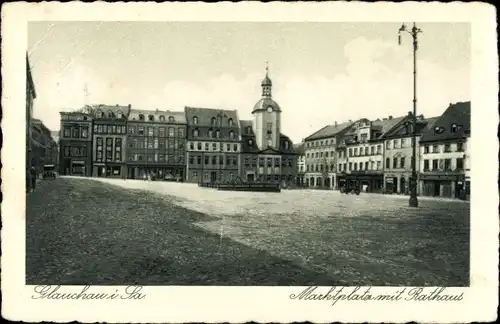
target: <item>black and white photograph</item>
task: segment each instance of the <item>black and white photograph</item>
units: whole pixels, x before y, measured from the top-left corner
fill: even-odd
[[[21,59],[25,64],[25,125],[17,124],[17,150],[24,146],[25,159],[17,162],[18,179],[24,179],[24,217],[24,284],[31,287],[31,299],[56,299],[69,286],[85,287],[84,292],[112,286],[134,287],[138,299],[147,298],[148,289],[175,287],[275,287],[289,287],[283,299],[296,302],[334,296],[332,300],[382,300],[368,287],[395,288],[389,300],[459,302],[474,283],[472,239],[473,217],[493,218],[474,213],[474,190],[498,197],[499,192],[472,175],[484,170],[481,141],[473,143],[472,123],[476,138],[487,126],[471,122],[475,115],[497,117],[497,105],[487,106],[474,93],[473,51],[473,29],[471,21],[426,20],[404,15],[400,21],[311,21],[245,21],[133,19],[36,19],[26,21],[26,47]],[[492,181],[498,176],[493,167],[490,174]],[[19,129],[25,126],[25,144]],[[490,227],[498,235],[497,222]]]

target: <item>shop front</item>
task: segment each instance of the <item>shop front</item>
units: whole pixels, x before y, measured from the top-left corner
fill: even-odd
[[[384,181],[384,177],[382,173],[369,172],[365,171],[355,171],[346,176],[346,182],[347,186],[356,186],[360,188],[364,192],[373,192],[377,193],[382,192],[384,185],[383,186]]]
[[[147,179],[165,181],[183,181],[184,177],[184,166],[157,165],[127,165],[127,179]]]
[[[436,173],[432,174],[420,174],[420,182],[421,192],[423,196],[441,197],[448,198],[456,198],[465,199],[465,196],[467,196],[468,189],[467,182],[465,178],[464,174],[457,174],[459,173],[451,174],[439,174]],[[470,187],[470,180],[469,185]]]

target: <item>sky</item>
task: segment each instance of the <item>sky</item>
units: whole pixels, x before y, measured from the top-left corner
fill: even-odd
[[[409,34],[403,34],[402,45],[398,45],[398,31],[401,24],[387,23],[290,22],[284,23],[234,22],[29,22],[28,27],[28,52],[37,94],[34,109],[34,117],[41,119],[50,130],[60,130],[59,112],[76,110],[87,104],[132,105],[133,109],[183,110],[185,106],[230,109],[236,109],[240,119],[252,119],[251,110],[261,96],[260,82],[265,75],[265,65],[269,61],[269,75],[273,82],[273,98],[282,108],[282,131],[296,143],[328,124],[363,118],[372,119],[404,115],[412,110],[413,90],[413,72],[412,39]],[[440,116],[450,103],[470,100],[471,36],[470,23],[423,23],[418,25],[423,31],[419,36],[419,49],[417,53],[417,83],[418,113],[428,117]]]

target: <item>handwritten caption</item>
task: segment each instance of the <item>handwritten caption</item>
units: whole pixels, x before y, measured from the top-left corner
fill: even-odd
[[[32,295],[32,299],[65,300],[111,300],[115,299],[128,300],[141,300],[146,298],[146,294],[142,292],[144,288],[141,286],[128,286],[122,289],[113,288],[113,292],[92,291],[92,287],[88,285],[77,291],[71,287],[62,287],[59,285],[55,286],[49,285],[40,285],[34,287],[34,294]],[[101,290],[104,288],[98,288]]]
[[[431,301],[444,302],[462,301],[463,297],[463,292],[458,294],[446,294],[446,287],[428,288],[417,287],[413,288],[406,288],[402,287],[397,289],[392,293],[376,293],[372,291],[372,287],[342,287],[320,288],[317,286],[311,286],[296,294],[291,294],[288,298],[296,300],[304,300],[327,301],[331,302],[332,306],[336,305],[340,301],[391,301],[395,302],[402,301],[427,302]]]

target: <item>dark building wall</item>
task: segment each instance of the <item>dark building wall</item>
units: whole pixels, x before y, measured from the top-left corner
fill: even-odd
[[[120,178],[124,178],[126,175],[126,157],[127,129],[126,120],[101,119],[99,120],[94,120],[93,125],[92,150],[92,176],[103,176]]]
[[[61,113],[61,126],[59,142],[59,173],[63,175],[70,175],[91,176],[92,160],[92,125],[91,118],[85,114],[71,113]]]

